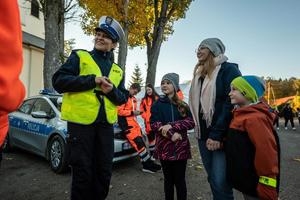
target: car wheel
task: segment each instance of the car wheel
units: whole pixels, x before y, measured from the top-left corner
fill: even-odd
[[[51,169],[56,173],[62,173],[66,171],[68,165],[67,160],[67,158],[65,146],[66,146],[64,141],[60,136],[56,135],[50,141],[48,147],[48,156]]]

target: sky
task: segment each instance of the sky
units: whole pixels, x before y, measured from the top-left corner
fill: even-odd
[[[158,61],[156,79],[155,85],[158,86],[163,75],[170,72],[177,72],[180,76],[180,83],[187,81],[192,79],[192,73],[197,60],[195,51],[202,40],[213,37],[217,37],[222,40],[226,48],[225,55],[229,58],[229,62],[237,63],[243,75],[255,75],[267,77],[280,78],[288,78],[293,77],[300,78],[300,63],[297,58],[300,58],[300,0],[295,0],[194,0],[186,14],[186,17],[174,23],[174,32],[162,45]],[[147,61],[146,50],[138,47],[128,51],[126,67],[126,86],[130,79],[135,65],[139,65],[145,81],[146,77],[146,65]],[[93,47],[93,37],[84,35],[79,23],[69,22],[65,28],[65,39],[75,38],[76,43],[75,48],[91,50]]]

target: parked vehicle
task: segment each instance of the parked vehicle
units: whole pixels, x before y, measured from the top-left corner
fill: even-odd
[[[13,147],[17,147],[41,156],[48,160],[52,170],[57,173],[62,173],[67,169],[68,163],[68,149],[66,143],[68,137],[67,128],[67,122],[60,119],[60,109],[62,97],[61,95],[42,92],[40,95],[27,98],[21,105],[18,110],[9,114],[9,131],[4,146],[6,151]],[[136,156],[136,152],[125,138],[117,124],[114,124],[114,157],[113,161],[115,162],[127,159]]]

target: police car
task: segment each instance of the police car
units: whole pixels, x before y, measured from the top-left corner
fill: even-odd
[[[67,169],[68,163],[68,148],[66,147],[67,129],[67,122],[60,119],[60,109],[62,96],[57,94],[51,94],[42,90],[40,95],[27,98],[21,105],[18,110],[9,114],[9,131],[4,146],[6,151],[13,147],[17,147],[41,156],[48,160],[52,170],[57,173],[62,173]],[[120,161],[138,155],[128,141],[126,140],[117,124],[114,124],[114,162]]]

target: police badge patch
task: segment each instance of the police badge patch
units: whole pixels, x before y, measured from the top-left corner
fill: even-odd
[[[110,26],[111,26],[111,25],[113,21],[113,19],[111,17],[107,16],[105,20],[105,23]]]

